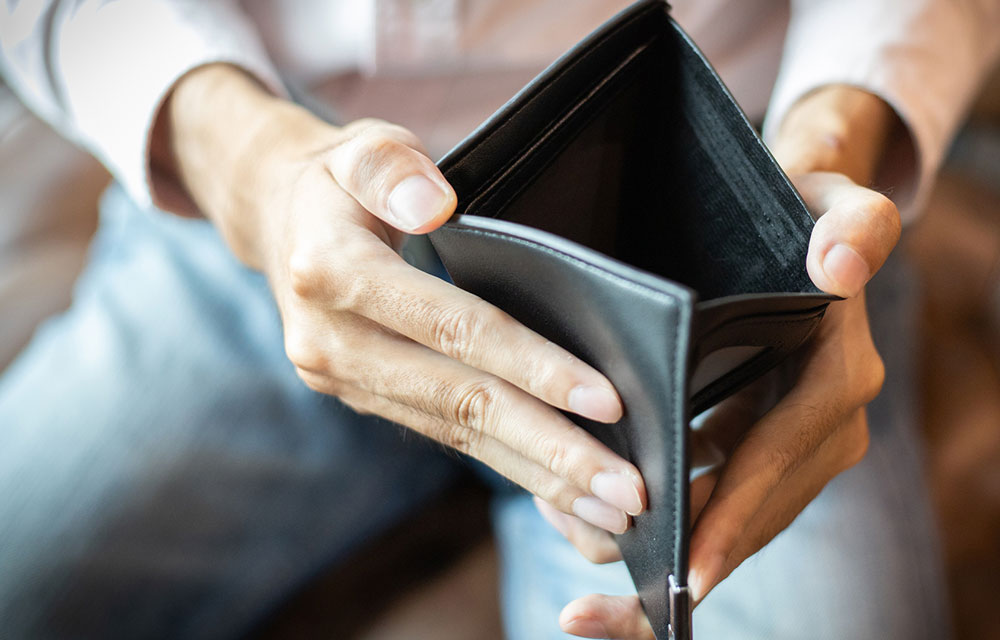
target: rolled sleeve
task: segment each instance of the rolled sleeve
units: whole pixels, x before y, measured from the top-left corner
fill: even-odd
[[[922,206],[958,124],[1000,49],[1000,4],[990,0],[793,0],[783,60],[764,126],[765,139],[772,139],[789,109],[803,96],[826,85],[839,84],[855,86],[881,97],[897,112],[909,132],[909,140],[889,149],[883,165],[891,169],[890,183],[875,186],[889,189],[905,220],[912,219]]]
[[[4,48],[4,65],[16,91],[56,128],[98,156],[139,204],[179,202],[176,186],[155,181],[150,166],[149,139],[159,110],[175,83],[188,72],[205,64],[223,62],[240,66],[276,94],[285,92],[253,26],[234,3],[209,0],[180,1],[158,0],[83,1],[79,2],[51,2],[33,13],[8,11],[5,32],[18,37]]]

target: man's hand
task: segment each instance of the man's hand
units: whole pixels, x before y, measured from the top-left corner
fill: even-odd
[[[560,413],[559,409],[611,424],[620,419],[623,407],[606,377],[485,302],[404,262],[397,252],[405,233],[425,233],[442,224],[454,211],[457,197],[411,132],[378,120],[359,121],[341,128],[325,124],[298,107],[271,96],[235,68],[215,64],[193,72],[178,84],[169,102],[166,132],[171,150],[164,170],[172,171],[201,208],[213,220],[238,257],[267,274],[282,316],[287,354],[303,381],[315,390],[336,396],[360,412],[373,413],[401,424],[477,458],[560,509],[607,531],[622,532],[645,505],[645,490],[638,471]]]
[[[878,163],[880,151],[896,122],[890,109],[880,99],[853,88],[831,87],[808,96],[789,114],[773,150],[818,219],[811,238],[807,269],[817,287],[849,299],[831,305],[811,344],[793,360],[720,405],[693,436],[694,457],[716,463],[691,484],[692,523],[689,584],[697,602],[747,558],[787,527],[832,478],[861,460],[868,446],[868,428],[864,406],[880,392],[884,367],[872,343],[864,301],[864,285],[885,261],[898,239],[901,227],[895,206],[885,197],[855,183],[868,183]],[[653,633],[636,597],[591,595],[568,604],[559,619],[564,631],[586,637],[653,639]],[[612,537],[536,499],[540,512],[590,560],[609,563],[621,557]]]

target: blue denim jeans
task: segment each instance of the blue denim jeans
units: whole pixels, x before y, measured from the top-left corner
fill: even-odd
[[[280,320],[265,279],[236,262],[209,223],[137,208],[115,185],[104,196],[100,229],[70,310],[46,323],[0,381],[0,637],[11,638],[227,638],[242,635],[318,570],[350,554],[361,542],[404,517],[453,481],[463,462],[434,445],[378,418],[358,416],[332,398],[313,393],[298,380],[284,354]],[[776,542],[737,571],[697,610],[696,631],[704,638],[943,638],[948,626],[940,571],[907,399],[891,397],[873,412],[873,451],[863,464],[834,483]],[[627,592],[631,586],[621,564],[594,568],[540,519],[525,494],[501,490],[496,499],[495,524],[502,555],[506,625],[512,639],[562,638],[555,620],[569,598],[592,591]]]

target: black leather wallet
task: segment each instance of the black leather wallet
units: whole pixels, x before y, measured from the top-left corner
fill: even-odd
[[[501,308],[527,326],[598,368],[616,385],[627,411],[619,424],[605,425],[569,416],[640,469],[647,485],[648,509],[618,541],[657,638],[690,638],[691,600],[687,581],[689,473],[688,431],[690,419],[766,372],[807,340],[833,298],[815,289],[804,268],[812,220],[805,206],[703,55],[672,19],[665,1],[642,0],[621,13],[548,68],[438,164],[460,198],[456,215],[430,237],[454,283]]]

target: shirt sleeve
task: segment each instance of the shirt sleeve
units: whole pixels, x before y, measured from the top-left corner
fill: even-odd
[[[764,139],[772,139],[789,108],[804,95],[830,83],[857,86],[882,98],[897,112],[909,132],[909,140],[890,149],[884,165],[892,174],[883,176],[875,186],[888,188],[905,221],[912,219],[921,208],[956,129],[983,79],[1000,51],[1000,3],[995,0],[792,0],[792,10],[781,67],[764,125]]]
[[[109,169],[139,205],[183,202],[175,186],[151,175],[149,147],[151,131],[159,109],[176,81],[190,70],[209,63],[224,62],[240,66],[276,94],[285,92],[252,24],[233,2],[218,0],[8,0],[0,6],[0,64],[9,85],[30,108],[68,138],[89,150]]]

